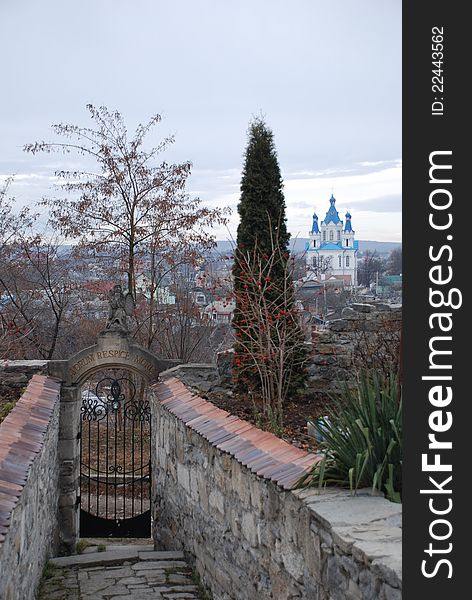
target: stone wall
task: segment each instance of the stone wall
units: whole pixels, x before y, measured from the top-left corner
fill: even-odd
[[[312,341],[307,343],[308,352],[311,357],[307,365],[308,375],[307,393],[323,395],[341,390],[344,383],[355,382],[357,368],[371,366],[377,371],[381,365],[388,365],[398,349],[402,318],[402,306],[377,302],[370,304],[354,303],[342,310],[341,318],[332,320],[326,329],[315,328],[312,333]],[[233,352],[231,349],[217,354],[216,362],[219,378],[219,385],[227,389],[231,388]],[[369,353],[374,358],[372,366],[368,364]]]
[[[212,427],[212,422],[219,419],[212,405],[187,392],[163,374],[164,382],[155,387],[153,410],[154,453],[153,494],[154,538],[157,546],[184,550],[193,561],[200,576],[215,600],[311,599],[318,600],[399,600],[401,596],[401,506],[361,490],[355,498],[341,489],[318,494],[315,490],[290,490],[297,478],[293,476],[293,469],[308,459],[295,459],[289,467],[271,469],[267,454],[273,453],[273,464],[283,456],[265,432],[259,432],[259,439],[265,439],[266,458],[258,459],[257,449],[244,454],[234,427],[228,426],[227,436]]]
[[[59,493],[58,489],[59,469],[58,463],[59,405],[60,386],[58,382],[46,376],[34,375],[14,408],[0,426],[0,599],[5,600],[31,600],[34,596],[47,558],[55,554],[58,541],[58,525],[57,514]]]
[[[345,382],[355,381],[356,368],[365,368],[370,366],[376,371],[388,369],[388,365],[394,361],[397,354],[402,320],[401,305],[390,305],[382,303],[372,304],[363,304],[357,303],[343,309],[342,318],[331,321],[327,330],[313,332],[312,358],[308,366],[309,378],[308,386],[313,392],[337,392]]]
[[[14,361],[0,360],[0,397],[6,400],[17,400],[34,374],[47,374],[48,370],[48,361],[38,360],[26,360],[22,361],[18,360]]]

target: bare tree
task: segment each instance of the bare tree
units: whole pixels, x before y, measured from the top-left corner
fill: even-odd
[[[313,258],[311,269],[317,278],[318,277],[323,274],[329,272],[332,267],[332,256],[325,256],[316,254]]]
[[[158,158],[175,139],[171,136],[149,150],[143,148],[146,136],[162,119],[156,114],[144,125],[139,124],[131,140],[121,113],[109,111],[106,107],[97,108],[89,104],[87,108],[97,128],[89,128],[66,124],[52,125],[53,131],[67,141],[33,143],[25,146],[25,151],[35,153],[61,151],[65,153],[74,152],[89,159],[94,166],[90,171],[60,171],[55,174],[63,181],[61,189],[69,194],[66,198],[46,199],[43,203],[50,208],[52,224],[65,236],[79,240],[81,244],[103,252],[112,249],[121,256],[127,275],[129,292],[136,296],[137,263],[149,250],[165,252],[170,256],[175,253],[175,247],[209,247],[215,242],[205,231],[214,224],[225,222],[225,209],[210,209],[202,206],[199,198],[191,197],[185,190],[186,180],[191,171],[191,163],[169,164],[165,161],[155,164]]]
[[[381,259],[380,259],[375,251],[366,250],[363,257],[358,266],[358,281],[360,285],[369,286],[375,279],[377,273],[380,274],[384,271],[384,266]]]
[[[350,336],[352,343],[352,367],[356,373],[367,371],[379,372],[387,379],[392,372],[397,372],[400,367],[401,329],[401,319],[392,319],[387,312],[385,315],[380,314],[375,321],[360,319],[352,322],[354,328]]]
[[[47,241],[38,235],[27,236],[25,233],[3,248],[1,260],[3,265],[0,271],[0,287],[2,291],[2,305],[0,314],[3,331],[8,334],[4,338],[1,350],[2,355],[7,358],[38,358],[51,359],[54,355],[60,339],[60,333],[66,319],[71,303],[70,260],[59,253],[60,246],[52,240]]]
[[[138,341],[163,357],[179,359],[185,362],[212,362],[214,353],[218,350],[222,335],[221,327],[206,318],[202,306],[197,303],[195,297],[196,293],[192,265],[183,262],[178,265],[167,266],[167,272],[160,271],[158,278],[161,285],[157,287],[155,281],[149,285],[146,297],[138,293],[137,314],[137,324],[135,336]],[[166,267],[161,262],[161,268]],[[148,297],[152,292],[153,298]],[[153,310],[149,311],[151,305]]]
[[[398,275],[402,273],[402,247],[396,248],[391,251],[386,264],[386,273],[390,275]]]
[[[234,259],[240,261],[239,268],[240,287],[236,294],[243,318],[235,331],[238,346],[243,350],[234,357],[234,368],[243,371],[256,372],[260,383],[260,390],[265,416],[279,428],[283,424],[283,406],[291,386],[294,370],[305,365],[308,356],[303,347],[303,335],[299,321],[299,312],[296,308],[293,283],[294,260],[287,260],[286,251],[277,244],[276,240],[272,239],[272,250],[269,255],[263,252],[256,245],[252,251],[240,251]],[[277,272],[277,278],[273,278],[273,272]],[[283,277],[279,276],[282,271]]]

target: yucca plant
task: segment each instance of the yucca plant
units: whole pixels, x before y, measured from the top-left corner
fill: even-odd
[[[356,389],[352,390],[346,385],[341,395],[332,398],[333,402],[328,414],[312,423],[320,438],[319,449],[324,458],[299,482],[299,487],[316,486],[320,487],[332,485],[349,487],[353,492],[362,487],[369,487],[384,492],[387,498],[395,502],[401,502],[402,460],[402,407],[401,398],[398,394],[398,378],[392,372],[387,379],[376,373],[370,374],[365,372],[360,375]]]

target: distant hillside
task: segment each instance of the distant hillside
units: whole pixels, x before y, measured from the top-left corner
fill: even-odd
[[[398,242],[386,242],[366,240],[359,240],[359,248],[360,252],[364,252],[367,250],[375,251],[379,254],[387,254],[396,248],[400,248],[402,244]],[[298,238],[292,241],[292,251],[299,253],[304,251],[309,238]],[[233,246],[231,242],[221,240],[223,241],[217,241],[217,252],[222,253],[231,252]]]
[[[389,253],[393,250],[402,247],[402,243],[398,242],[384,242],[365,240],[359,240],[359,250],[363,252],[367,250],[375,251],[379,254]]]
[[[380,255],[384,255],[389,254],[394,248],[401,248],[402,244],[398,242],[386,242],[366,240],[359,240],[359,252],[365,252],[366,250],[375,251]],[[216,242],[218,247],[211,252],[218,255],[231,254],[233,249],[233,242],[226,240],[220,240]],[[308,238],[297,238],[296,240],[292,240],[291,249],[296,253],[300,253],[304,252]],[[70,245],[64,245],[59,248],[59,252],[63,254],[67,254],[72,251],[74,246]]]

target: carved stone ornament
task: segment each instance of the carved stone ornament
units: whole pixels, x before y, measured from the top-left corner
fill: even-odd
[[[132,316],[135,306],[135,302],[131,293],[127,291],[126,296],[123,292],[120,284],[115,285],[110,293],[109,300],[109,315],[106,327],[107,330],[118,331],[128,331],[127,317]]]

